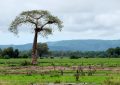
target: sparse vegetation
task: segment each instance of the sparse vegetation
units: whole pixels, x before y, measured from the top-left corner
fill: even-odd
[[[120,77],[119,69],[120,61],[119,63],[119,58],[109,58],[111,59],[105,58],[91,58],[87,59],[85,58],[75,59],[63,58],[61,62],[59,57],[54,59],[39,59],[38,62],[39,63],[38,66],[32,66],[30,62],[31,59],[0,59],[0,84],[3,85],[4,81],[6,84],[7,85],[19,85],[20,82],[23,85],[27,84],[29,85],[33,84],[48,83],[85,83],[98,85],[102,84],[109,85],[114,85],[113,83],[117,84]],[[100,63],[103,63],[103,66],[101,67]],[[112,82],[111,83],[111,84],[108,83]],[[12,84],[9,84],[10,83]]]

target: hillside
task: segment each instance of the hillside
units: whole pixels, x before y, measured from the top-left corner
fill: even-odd
[[[120,46],[120,40],[62,40],[64,41],[49,42],[47,42],[48,45],[50,50],[56,50],[60,51],[61,50],[65,50],[65,51],[69,50],[76,51],[74,50],[85,51],[103,51],[109,48]],[[11,47],[18,48],[20,50],[28,50],[32,48],[32,44],[30,43],[31,44],[17,45],[0,45],[0,49],[1,47],[2,49],[7,47]]]

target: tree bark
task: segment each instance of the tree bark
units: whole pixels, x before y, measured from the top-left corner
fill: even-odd
[[[35,34],[33,43],[32,54],[32,63],[33,65],[37,64],[37,41],[38,33],[35,29]]]

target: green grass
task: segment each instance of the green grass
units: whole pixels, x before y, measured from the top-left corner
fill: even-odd
[[[29,85],[33,83],[34,84],[49,83],[85,83],[99,85],[103,84],[105,81],[106,85],[110,85],[108,84],[106,83],[110,82],[115,83],[117,82],[117,83],[119,82],[120,83],[120,75],[106,76],[80,76],[80,77],[79,81],[76,81],[74,76],[73,75],[69,76],[65,76],[55,75],[54,76],[48,75],[30,75],[32,76],[24,75],[13,75],[9,74],[11,75],[0,75],[0,85],[4,85],[5,82],[5,85]],[[115,84],[115,85],[119,85],[120,84]],[[111,85],[113,84],[109,84]]]
[[[28,85],[37,84],[48,83],[52,83],[50,82],[55,83],[87,83],[93,85],[93,84],[96,85],[102,85],[104,81],[105,83],[106,81],[106,85],[114,85],[113,83],[117,83],[119,84],[115,84],[115,85],[119,85],[120,81],[120,77],[118,76],[111,78],[110,76],[110,78],[107,76],[84,76],[80,77],[79,81],[76,81],[74,77],[75,76],[56,76],[44,75],[46,76],[36,75],[29,76],[25,75],[1,75],[0,78],[0,85]],[[111,83],[113,84],[108,84],[108,82],[113,82]]]
[[[120,58],[109,58],[111,59],[107,58],[91,58],[87,59],[83,58],[77,59],[71,59],[67,58],[61,59],[57,58],[55,59],[38,59],[38,65],[41,66],[52,66],[53,64],[57,66],[74,66],[79,65],[86,66],[90,64],[93,65],[97,65],[104,66],[113,67],[120,66]],[[25,61],[31,62],[30,61],[32,60],[30,59],[0,59],[0,66],[20,66],[22,62],[23,63]]]
[[[35,69],[32,70],[33,73],[29,75],[25,74],[22,74],[22,72],[27,72],[31,70],[27,69],[26,68],[26,66],[21,66],[23,65],[25,61],[30,62],[31,62],[31,59],[0,59],[0,85],[32,85],[32,83],[66,83],[84,83],[82,82],[90,83],[101,84],[105,82],[106,84],[106,85],[110,85],[108,84],[106,83],[112,82],[118,82],[120,79],[120,73],[115,72],[107,70],[99,70],[94,73],[93,76],[88,76],[88,71],[83,71],[85,72],[85,76],[80,76],[80,77],[79,81],[76,81],[75,78],[74,74],[76,73],[76,70],[65,70],[63,76],[60,75],[60,71],[59,70],[54,72],[54,71],[49,72],[42,75],[41,73],[37,73],[42,69],[37,70]],[[120,67],[120,58],[109,58],[111,59],[105,58],[92,58],[84,59],[86,58],[76,59],[72,59],[64,58],[62,59],[57,58],[53,59],[38,59],[38,67],[41,66],[45,67],[46,66],[63,66],[67,67],[74,66],[80,66],[78,65],[86,66],[93,65],[97,67],[106,67],[104,68]],[[14,73],[16,73],[14,72],[18,72],[18,74],[11,74]],[[13,69],[14,65],[16,67]],[[29,66],[27,67],[28,68],[29,68]],[[13,72],[11,73],[8,72]]]
[[[22,84],[21,85],[25,84],[36,83],[51,83],[49,82],[58,83],[83,83],[81,82],[93,83],[93,82],[97,84],[100,84],[104,81],[106,81],[104,80],[108,78],[105,76],[84,76],[80,77],[79,81],[76,81],[74,77],[75,76],[57,76],[43,75],[45,76],[37,75],[28,76],[26,75],[4,75],[6,76],[2,75],[0,77],[0,81],[3,82],[8,81],[6,82],[17,83],[22,82]]]

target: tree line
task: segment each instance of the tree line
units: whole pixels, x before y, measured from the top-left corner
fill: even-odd
[[[8,58],[6,59],[11,58],[30,58],[32,54],[32,49],[28,50],[20,51],[19,49],[15,49],[12,47],[7,47],[9,48],[1,49],[0,47],[0,58]],[[48,53],[49,49],[46,43],[39,43],[37,47],[37,53],[39,57],[43,56],[44,55],[48,55],[49,51]]]
[[[70,57],[72,59],[77,58],[75,59],[80,58],[120,58],[120,47],[115,47],[117,48],[110,48],[105,51],[83,51],[85,52],[81,51],[51,51],[51,56],[58,57],[62,57],[60,58],[67,56],[65,57]]]
[[[86,52],[78,51],[50,51],[48,47],[47,43],[39,43],[37,47],[37,56],[42,59],[43,58],[49,58],[47,57],[51,58],[58,57],[62,58],[64,57],[68,57],[72,59],[83,58],[120,58],[120,47],[112,48],[110,48],[105,51],[84,51]],[[7,58],[5,59],[12,58],[31,58],[32,50],[31,48],[31,50],[21,51],[19,49],[15,49],[12,47],[7,47],[9,48],[1,49],[0,50],[0,58]]]

